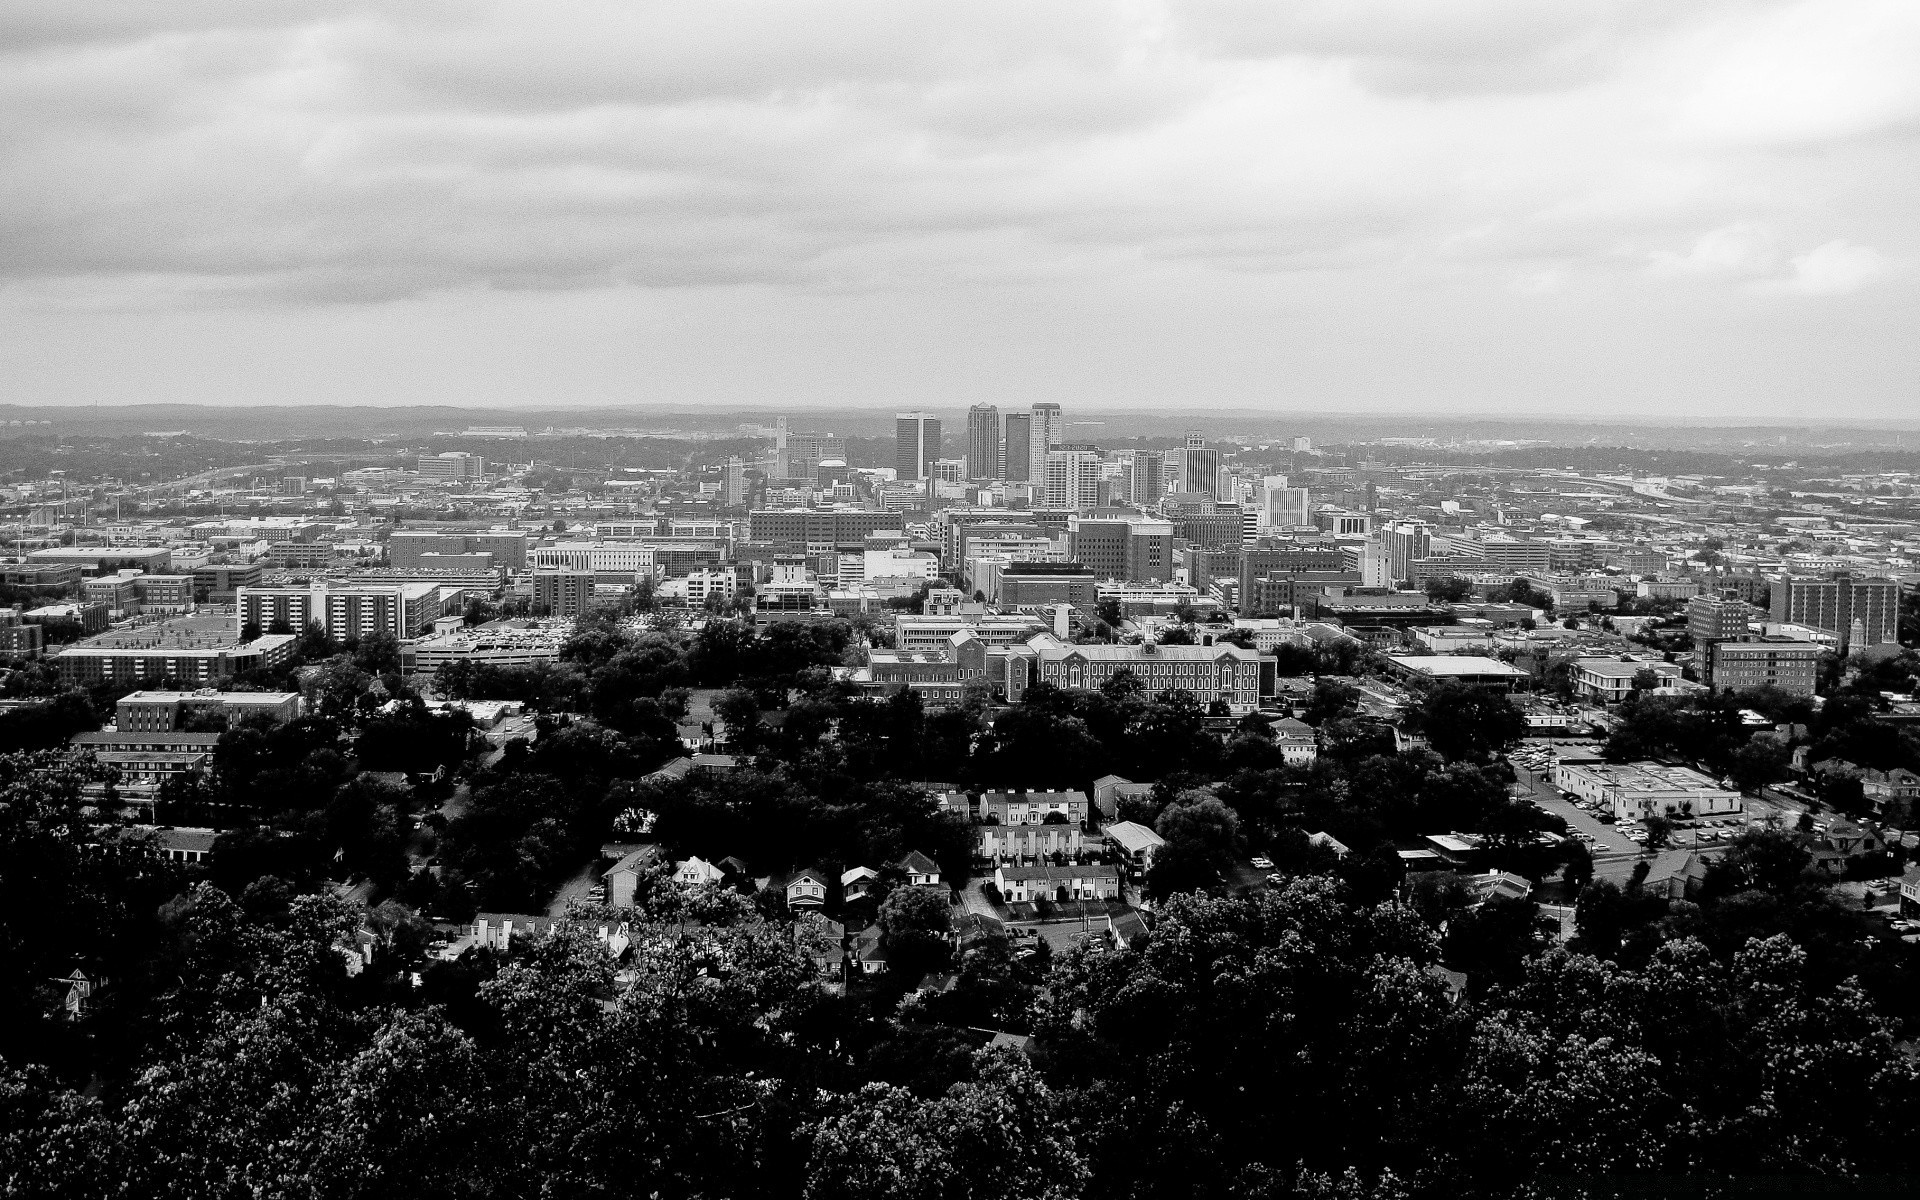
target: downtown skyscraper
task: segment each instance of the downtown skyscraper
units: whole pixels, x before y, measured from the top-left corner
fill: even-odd
[[[896,420],[896,478],[903,481],[927,478],[933,473],[933,464],[939,457],[942,433],[940,420],[925,412],[897,413]]]
[[[989,405],[974,405],[968,411],[966,454],[967,477],[976,480],[1005,478],[1002,441],[1001,415],[997,407]]]

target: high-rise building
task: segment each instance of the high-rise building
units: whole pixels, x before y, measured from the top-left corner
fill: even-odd
[[[997,407],[989,405],[974,405],[968,411],[968,429],[966,459],[968,477],[975,480],[1003,478],[1001,418]]]
[[[1413,580],[1413,561],[1432,556],[1432,529],[1427,523],[1418,521],[1394,521],[1381,526],[1379,537],[1385,556],[1389,580],[1394,584]]]
[[[1838,636],[1842,654],[1854,649],[1897,642],[1900,584],[1887,578],[1856,578],[1848,571],[1836,571],[1827,579],[1782,578],[1772,581],[1771,598],[1772,616],[1775,621],[1809,626]]]
[[[538,569],[533,573],[533,602],[535,611],[555,617],[576,617],[592,606],[595,594],[595,575],[594,571],[566,568]]]
[[[1259,517],[1262,527],[1277,529],[1290,529],[1311,524],[1308,489],[1288,487],[1288,477],[1283,475],[1265,476],[1260,492]]]
[[[1048,507],[1078,511],[1095,507],[1100,503],[1101,457],[1097,448],[1090,445],[1066,444],[1049,451],[1046,457],[1045,494]]]
[[[1128,502],[1138,507],[1147,507],[1157,502],[1164,493],[1164,456],[1160,451],[1138,450],[1119,451],[1120,472],[1118,490]]]
[[[1173,551],[1173,525],[1171,521],[1121,517],[1114,518],[1073,516],[1069,518],[1070,554],[1073,560],[1091,568],[1097,578],[1141,582],[1166,581],[1171,579]]]
[[[902,481],[916,480],[928,477],[933,463],[938,459],[941,440],[941,424],[938,419],[924,412],[896,414],[896,466],[897,478]]]
[[[1719,641],[1744,640],[1749,633],[1752,609],[1743,602],[1721,596],[1696,596],[1689,601],[1687,610],[1689,632],[1696,644],[1705,644]]]
[[[1043,402],[1033,405],[1030,444],[1030,459],[1032,466],[1029,478],[1037,482],[1045,480],[1047,456],[1052,449],[1063,444],[1065,427],[1061,405]]]
[[[747,501],[747,486],[745,461],[736,456],[731,456],[726,460],[724,493],[725,503],[729,506],[735,507],[744,505]]]
[[[1004,478],[1011,481],[1027,481],[1033,479],[1033,418],[1031,414],[1009,413],[1003,417],[1003,450],[1002,459]]]
[[[1230,491],[1223,495],[1222,473],[1223,457],[1221,450],[1206,448],[1201,431],[1187,430],[1185,437],[1185,445],[1181,453],[1182,479],[1178,490],[1212,497],[1218,500],[1232,500]]]

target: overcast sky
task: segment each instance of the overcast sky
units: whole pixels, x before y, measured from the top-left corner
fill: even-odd
[[[1786,418],[1919,414],[1920,4],[1912,0],[1120,0],[722,0],[490,3],[473,0],[0,0],[0,390],[12,403],[929,404],[1061,402],[1070,405]]]

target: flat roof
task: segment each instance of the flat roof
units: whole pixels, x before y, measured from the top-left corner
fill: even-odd
[[[1492,676],[1506,678],[1527,678],[1529,673],[1500,660],[1484,656],[1462,655],[1390,655],[1388,660],[1402,669],[1436,677]]]

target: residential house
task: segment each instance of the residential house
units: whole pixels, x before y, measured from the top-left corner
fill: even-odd
[[[888,960],[887,950],[881,929],[875,924],[853,936],[847,955],[854,967],[864,975],[876,975],[885,970]]]
[[[1127,797],[1151,797],[1154,785],[1147,783],[1136,783],[1116,775],[1106,775],[1094,781],[1093,804],[1104,819],[1113,820],[1117,818],[1119,801]]]
[[[1077,856],[1085,847],[1085,833],[1078,824],[1057,823],[1053,824],[1018,824],[1014,825],[984,824],[975,826],[976,838],[975,857],[988,862],[1011,862],[1032,861],[1056,855]]]
[[[1909,867],[1900,879],[1900,900],[1899,905],[1901,916],[1909,918],[1920,917],[1920,864]]]
[[[724,878],[724,873],[718,866],[697,857],[692,857],[677,864],[673,878],[675,882],[684,886],[696,886],[720,883]]]
[[[602,875],[607,891],[607,904],[616,907],[629,907],[634,904],[638,881],[641,875],[651,868],[658,856],[657,849],[651,845],[631,850]]]
[[[1337,859],[1344,859],[1350,854],[1350,850],[1347,846],[1331,835],[1323,831],[1308,835],[1308,841],[1310,845],[1332,851]]]
[[[807,868],[794,873],[781,882],[781,888],[788,908],[812,909],[817,910],[825,907],[828,899],[830,877],[824,872],[816,868]]]
[[[1008,903],[1028,903],[1039,900],[1063,901],[1116,899],[1120,898],[1120,881],[1118,867],[1111,865],[1080,865],[1059,866],[997,867],[994,876],[995,885]]]
[[[62,1002],[62,1011],[67,1018],[77,1020],[85,1016],[93,995],[106,981],[91,979],[77,967],[69,975],[52,979],[55,984],[64,986],[65,990]]]
[[[1137,879],[1143,878],[1151,868],[1154,857],[1166,842],[1153,830],[1139,823],[1124,821],[1103,826],[1102,833],[1129,868],[1130,875]]]
[[[737,764],[735,756],[729,754],[699,753],[691,757],[690,772],[694,774],[709,775],[723,775],[733,770]]]
[[[1086,793],[1078,790],[1038,791],[990,791],[982,793],[978,809],[981,822],[1002,825],[1062,823],[1085,827],[1089,816],[1089,801]]]
[[[527,914],[479,913],[475,917],[473,931],[474,943],[482,948],[505,952],[511,949],[514,940],[550,936],[558,924],[558,919]]]
[[[1317,733],[1313,727],[1300,720],[1289,717],[1276,721],[1270,730],[1276,745],[1282,753],[1283,761],[1289,765],[1310,765],[1318,758]]]
[[[955,789],[940,789],[931,791],[937,810],[943,814],[954,814],[962,817],[970,822],[974,820],[973,802],[969,793]]]
[[[1117,915],[1108,914],[1108,932],[1116,949],[1127,950],[1143,945],[1150,931],[1138,911],[1130,909]]]
[[[912,886],[939,886],[941,881],[940,869],[935,862],[919,851],[910,851],[902,858],[889,865],[905,873],[907,883]]]
[[[849,903],[867,898],[873,894],[880,878],[879,873],[871,868],[859,865],[841,874],[840,881],[844,899]]]

